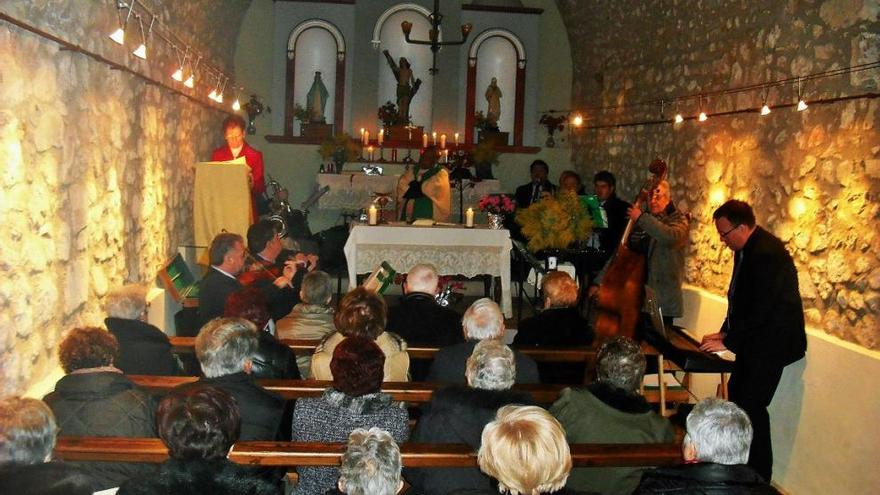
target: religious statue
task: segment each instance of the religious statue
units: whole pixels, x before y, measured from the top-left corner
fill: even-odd
[[[323,83],[320,71],[316,71],[313,83],[307,95],[307,107],[310,123],[326,123],[324,111],[326,106],[329,94],[327,89]]]
[[[501,104],[502,92],[497,83],[497,78],[493,77],[490,84],[486,89],[485,96],[488,105],[486,117],[490,127],[496,129],[498,128],[498,120],[501,114]]]
[[[414,79],[413,72],[409,63],[405,57],[400,57],[399,64],[395,63],[388,50],[382,50],[397,82],[396,97],[396,101],[398,109],[398,120],[397,124],[404,125],[410,122],[409,110],[411,102],[418,90],[421,84],[421,79]]]

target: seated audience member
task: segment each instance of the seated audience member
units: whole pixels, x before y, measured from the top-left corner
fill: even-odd
[[[244,318],[254,324],[258,338],[257,348],[251,358],[252,365],[250,374],[255,378],[288,379],[301,379],[293,351],[270,334],[268,329],[271,319],[263,294],[260,290],[252,287],[247,287],[232,294],[228,297],[225,305],[224,316]]]
[[[222,316],[226,299],[230,294],[240,289],[242,285],[236,278],[244,267],[246,254],[243,239],[240,235],[231,233],[221,233],[214,237],[209,248],[209,261],[211,265],[199,283],[199,297],[198,318],[200,327],[214,318]]]
[[[686,433],[682,448],[685,463],[677,466],[658,468],[644,473],[636,494],[681,493],[743,494],[777,494],[776,490],[770,486],[747,464],[753,432],[750,420],[746,413],[734,403],[716,398],[708,398],[699,402],[686,419]]]
[[[195,351],[204,377],[199,380],[196,384],[216,386],[232,395],[238,403],[241,417],[241,440],[278,440],[285,403],[282,398],[258,385],[251,374],[253,363],[252,358],[258,346],[257,328],[250,322],[242,318],[216,318],[204,326],[195,340]],[[184,390],[195,385],[188,384],[179,387]]]
[[[291,339],[320,340],[336,331],[334,320],[334,309],[331,305],[332,295],[331,277],[323,271],[315,271],[306,275],[303,279],[300,291],[301,302],[294,307],[290,314],[276,323],[276,336],[280,339]],[[297,356],[297,363],[301,376],[306,379],[311,378],[311,353],[306,353]]]
[[[157,494],[194,495],[201,494],[224,495],[250,494],[255,495],[281,495],[280,483],[268,477],[268,471],[231,462],[227,458],[232,446],[238,439],[241,423],[238,404],[232,396],[219,388],[200,384],[185,390],[173,391],[161,400],[156,414],[160,439],[168,447],[169,457],[156,475],[134,478],[122,484],[117,495],[150,495]]]
[[[511,390],[516,372],[516,365],[513,351],[498,340],[489,339],[478,343],[467,361],[466,370],[467,386],[453,385],[437,390],[433,395],[413,433],[412,441],[420,443],[464,443],[475,449],[479,448],[483,427],[494,418],[499,407],[510,404],[532,404],[529,393]],[[493,488],[490,479],[475,468],[424,468],[407,470],[405,476],[418,493],[442,494],[465,489],[487,490]]]
[[[385,360],[383,352],[372,339],[353,335],[345,339],[335,347],[330,365],[333,377],[333,387],[326,390],[321,397],[299,399],[295,405],[292,428],[294,441],[315,442],[342,442],[357,428],[378,427],[390,432],[397,442],[404,442],[409,436],[408,411],[392,401],[391,397],[380,391]],[[299,480],[296,493],[323,493],[333,487],[339,475],[337,468],[298,467]]]
[[[330,365],[335,347],[347,337],[359,336],[374,340],[385,355],[384,374],[384,381],[408,381],[409,359],[406,341],[394,333],[385,331],[386,319],[386,306],[384,300],[375,293],[359,286],[344,296],[334,317],[335,324],[337,331],[326,338],[317,348],[312,358],[311,369],[312,378],[316,380],[333,380]]]
[[[565,170],[560,174],[559,181],[558,193],[572,193],[576,195],[584,194],[584,190],[581,179],[579,174],[571,170]]]
[[[435,298],[438,291],[439,278],[435,266],[428,264],[416,264],[408,273],[403,287],[405,294],[398,305],[389,308],[387,329],[401,336],[409,345],[434,346],[439,347],[451,345],[462,342],[461,325],[461,316],[451,309],[440,305]],[[411,377],[415,381],[421,381],[425,379],[430,365],[429,361],[422,360],[410,364]]]
[[[478,454],[478,463],[482,472],[498,481],[498,490],[491,492],[531,495],[556,493],[561,494],[575,493],[564,488],[572,466],[570,451],[563,429],[557,420],[545,410],[536,406],[507,405],[499,409],[494,420],[487,424],[482,433],[481,444]]]
[[[514,346],[521,348],[528,347],[559,347],[588,346],[592,343],[594,336],[588,321],[581,317],[576,307],[578,300],[578,288],[576,283],[567,272],[555,271],[545,276],[542,281],[542,290],[544,301],[544,309],[536,315],[522,320],[514,341]],[[538,363],[542,383],[584,383],[585,371],[584,366],[578,366],[573,363]]]
[[[171,351],[171,345],[167,335],[161,330],[146,322],[146,302],[147,288],[142,285],[131,284],[111,291],[107,296],[104,306],[108,317],[104,320],[106,327],[117,339],[119,346],[119,355],[115,366],[127,374],[140,375],[161,375],[166,376],[180,374],[180,366]]]
[[[433,360],[426,381],[436,382],[464,384],[466,363],[478,342],[491,339],[502,339],[505,331],[504,320],[500,307],[493,301],[487,298],[483,298],[474,302],[463,315],[462,324],[465,342],[440,349]],[[539,375],[536,363],[533,359],[514,350],[516,362],[516,383],[540,383]]]
[[[395,495],[402,487],[401,471],[402,463],[399,447],[388,432],[375,427],[368,430],[356,429],[349,436],[346,449],[341,460],[339,480],[337,484],[337,490],[326,492],[332,494],[363,495]]]
[[[542,160],[534,160],[530,166],[530,171],[531,181],[527,184],[517,187],[515,194],[517,208],[526,208],[541,199],[543,194],[554,194],[557,187],[547,180],[549,173],[549,166]]]
[[[99,488],[93,479],[81,469],[71,464],[51,460],[58,430],[55,419],[50,409],[41,401],[35,399],[14,397],[0,398],[0,493],[19,495],[90,495]]]
[[[618,336],[603,344],[597,355],[597,381],[585,388],[565,389],[550,411],[560,422],[565,429],[569,443],[662,443],[674,441],[674,432],[668,420],[653,412],[650,405],[638,392],[644,373],[646,362],[638,344],[623,336]],[[572,472],[567,485],[571,489],[598,492],[604,494],[630,494],[638,484],[643,468],[635,467],[617,467],[613,468],[576,468]]]
[[[299,301],[299,293],[302,279],[306,271],[314,270],[317,265],[317,256],[300,253],[285,252],[277,228],[277,224],[270,220],[261,220],[248,227],[247,240],[248,251],[253,254],[252,262],[246,265],[246,269],[236,276],[241,285],[258,288],[264,292],[272,319],[277,321],[286,316]],[[281,271],[282,277],[274,276]]]
[[[148,392],[135,385],[115,365],[119,351],[115,337],[104,329],[93,327],[74,328],[59,345],[59,357],[61,365],[66,374],[56,383],[55,390],[43,398],[55,415],[61,436],[134,437],[156,437],[154,417],[155,402]],[[93,476],[102,489],[117,486],[128,477],[153,471],[153,466],[133,463],[86,462],[79,464]]]

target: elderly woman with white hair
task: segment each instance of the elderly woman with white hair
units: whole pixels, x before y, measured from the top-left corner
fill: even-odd
[[[16,397],[7,397],[0,400],[0,493],[22,495],[38,494],[45,495],[89,495],[99,488],[98,484],[85,472],[74,465],[51,460],[58,430],[54,415],[46,404],[36,399]]]
[[[322,340],[336,331],[334,320],[335,310],[331,304],[333,292],[330,275],[322,271],[317,270],[307,274],[303,279],[299,294],[301,302],[295,305],[291,312],[276,323],[276,335],[278,339]],[[296,359],[301,376],[306,379],[311,377],[311,353],[301,353]]]
[[[635,494],[682,493],[741,494],[778,494],[776,490],[767,484],[756,471],[747,465],[753,433],[751,422],[746,413],[734,403],[722,399],[708,398],[696,404],[686,420],[686,433],[682,447],[685,464],[677,466],[659,468],[645,473]]]
[[[146,303],[147,287],[139,284],[130,284],[112,290],[106,297],[104,307],[107,317],[105,321],[106,328],[116,337],[119,344],[119,356],[115,366],[127,374],[144,375],[181,375],[181,366],[171,351],[172,347],[166,334],[156,327],[146,322]]]
[[[327,493],[354,495],[395,495],[403,486],[401,475],[402,462],[399,447],[390,433],[374,426],[368,430],[356,429],[349,436],[345,452],[343,453],[339,470],[340,474],[336,490]]]
[[[482,298],[474,302],[465,312],[462,319],[462,326],[465,342],[442,348],[436,354],[425,381],[445,383],[466,384],[465,373],[466,363],[478,343],[485,340],[502,340],[505,332],[504,318],[499,305],[489,298]],[[513,353],[516,364],[515,383],[540,383],[537,365],[533,359],[514,350]]]
[[[476,344],[466,364],[466,377],[468,385],[452,385],[436,391],[418,423],[410,440],[414,443],[465,443],[475,449],[479,448],[483,427],[495,417],[496,412],[500,407],[510,404],[529,404],[533,402],[529,393],[511,390],[516,372],[516,363],[512,350],[497,339],[486,339]],[[475,468],[406,469],[405,476],[418,493],[443,494],[458,490],[486,490],[492,488],[491,480]]]

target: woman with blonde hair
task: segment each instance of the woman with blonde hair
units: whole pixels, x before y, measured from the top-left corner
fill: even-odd
[[[533,495],[555,493],[572,493],[563,489],[572,467],[570,451],[563,428],[558,421],[545,410],[536,406],[506,405],[497,411],[494,421],[489,422],[483,429],[478,457],[478,463],[481,471],[497,480],[499,492],[514,495]]]

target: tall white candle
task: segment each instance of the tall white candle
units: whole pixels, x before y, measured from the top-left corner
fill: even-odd
[[[384,139],[384,129],[383,129],[379,131],[378,138],[378,145],[381,147],[383,145]]]
[[[377,224],[378,216],[378,211],[375,205],[371,205],[368,210],[368,219],[369,225],[375,225]]]
[[[446,134],[441,134],[440,137],[440,147],[441,149],[445,149],[446,148],[447,136]]]
[[[427,148],[428,146],[428,137],[427,133],[423,133],[422,140],[422,148]]]
[[[457,131],[455,134],[454,132],[454,141],[456,148],[459,144],[459,139],[460,135]]]
[[[474,212],[473,208],[468,208],[465,213],[465,219],[466,227],[473,227],[474,225]]]
[[[369,144],[369,139],[370,133],[369,131],[365,131],[363,137],[363,145],[365,145],[365,146]]]
[[[437,135],[436,131],[431,133],[432,137],[432,145],[436,146],[437,144]]]
[[[373,154],[374,149],[373,146],[369,146],[368,149],[369,159],[372,163],[374,155]]]

